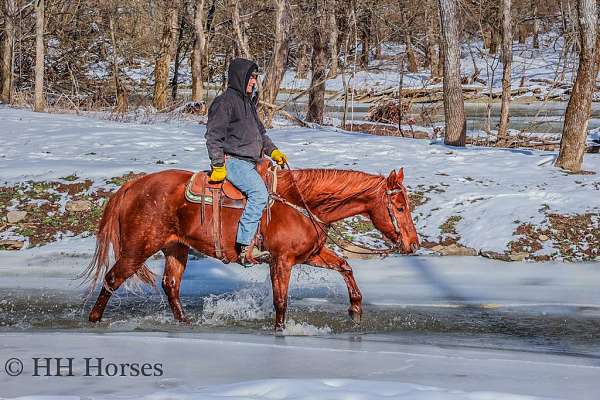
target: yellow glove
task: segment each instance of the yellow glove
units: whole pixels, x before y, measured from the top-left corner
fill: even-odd
[[[276,150],[273,150],[270,157],[280,166],[287,162],[288,160],[286,155],[278,149],[274,149]]]
[[[209,181],[214,182],[223,182],[227,174],[226,171],[226,167],[224,166],[212,166],[212,170],[209,179]]]

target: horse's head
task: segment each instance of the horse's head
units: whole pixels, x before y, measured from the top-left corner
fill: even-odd
[[[403,184],[404,172],[401,167],[400,172],[392,171],[380,189],[378,193],[377,201],[370,207],[369,216],[375,227],[385,235],[390,240],[397,245],[403,253],[408,254],[415,252],[419,246],[419,242],[416,230],[411,216],[409,199],[406,189]]]

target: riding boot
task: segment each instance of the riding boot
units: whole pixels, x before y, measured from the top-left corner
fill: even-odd
[[[254,265],[264,262],[268,262],[270,259],[270,253],[267,251],[260,251],[255,245],[254,247],[254,241],[249,245],[244,245],[236,242],[236,249],[239,255],[238,262],[241,265],[245,267],[251,267]]]

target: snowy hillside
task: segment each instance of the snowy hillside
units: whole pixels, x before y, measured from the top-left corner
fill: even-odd
[[[559,258],[563,256],[592,260],[598,257],[597,248],[600,206],[600,156],[586,155],[584,167],[591,174],[569,175],[551,166],[556,154],[551,152],[482,148],[453,148],[438,144],[430,145],[427,141],[344,132],[332,128],[314,129],[283,127],[269,131],[275,143],[287,153],[293,168],[333,168],[352,169],[387,175],[392,169],[405,168],[407,186],[411,192],[415,208],[413,214],[421,239],[430,246],[459,244],[481,252],[491,251],[523,258],[522,254]],[[99,200],[94,195],[115,190],[124,174],[156,171],[172,168],[194,170],[205,169],[209,166],[203,137],[205,126],[183,121],[148,125],[112,122],[72,115],[43,114],[3,107],[0,111],[0,166],[5,194],[2,214],[54,202],[56,216],[65,214],[65,204],[73,198]],[[3,226],[0,239],[22,239],[19,223]],[[565,244],[563,231],[579,226],[581,236]],[[27,194],[23,200],[9,194],[9,188]],[[35,182],[56,181],[51,184],[38,188]],[[363,229],[364,239],[369,241],[371,234]],[[47,195],[36,198],[42,192]]]

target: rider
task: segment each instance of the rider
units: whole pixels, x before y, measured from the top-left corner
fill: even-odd
[[[248,259],[248,251],[256,233],[260,219],[268,201],[268,193],[265,184],[255,169],[257,161],[266,153],[277,163],[281,165],[287,161],[287,157],[273,144],[257,114],[256,105],[258,101],[257,85],[258,67],[255,62],[237,57],[229,65],[227,90],[215,98],[209,109],[207,128],[205,136],[211,167],[210,181],[221,182],[226,178],[247,196],[247,202],[239,223],[236,240],[236,249],[240,255],[238,262],[246,267],[252,265]],[[254,248],[251,257],[258,258],[269,254]]]

